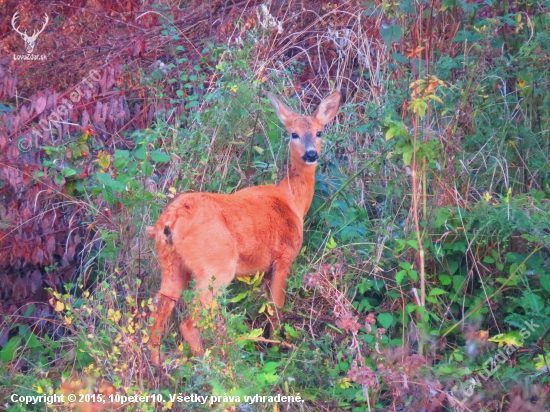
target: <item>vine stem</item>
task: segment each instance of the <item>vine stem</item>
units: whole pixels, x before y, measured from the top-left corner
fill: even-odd
[[[417,154],[418,132],[419,120],[420,116],[418,110],[413,110],[413,115],[411,121],[414,130],[413,137],[413,144],[411,168],[412,198],[412,209],[415,226],[416,237],[418,248],[418,253],[420,280],[420,307],[425,308],[426,289],[425,280],[425,256],[422,241],[419,219],[419,189],[417,165]],[[414,90],[413,96],[418,97],[416,65],[416,57],[412,57],[412,70]],[[420,354],[424,354],[424,337],[419,338],[419,344],[418,349]],[[423,311],[421,317],[423,333],[426,331],[426,322],[424,318],[425,312]],[[421,72],[421,57],[418,55],[419,67],[419,72]]]

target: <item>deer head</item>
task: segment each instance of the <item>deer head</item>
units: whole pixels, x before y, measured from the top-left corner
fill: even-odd
[[[291,151],[292,159],[296,165],[301,159],[304,165],[315,165],[320,155],[321,149],[321,138],[323,127],[335,117],[338,111],[341,98],[340,92],[335,91],[321,102],[314,114],[310,117],[297,114],[285,104],[279,100],[272,94],[268,92],[268,97],[279,119],[284,126],[291,137]]]
[[[49,20],[49,18],[47,14],[44,15],[44,24],[40,30],[35,30],[31,36],[27,35],[26,31],[24,32],[19,31],[16,26],[16,22],[18,17],[18,11],[13,16],[11,21],[13,29],[19,34],[21,35],[25,43],[26,53],[30,54],[33,52],[38,35],[44,30]]]

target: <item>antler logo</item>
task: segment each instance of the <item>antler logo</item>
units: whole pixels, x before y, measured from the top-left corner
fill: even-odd
[[[36,42],[38,36],[45,28],[49,20],[49,18],[47,14],[44,15],[44,24],[40,30],[35,30],[31,36],[27,35],[26,31],[24,32],[19,31],[16,26],[16,22],[18,17],[18,11],[13,16],[11,21],[13,29],[22,37],[25,43],[26,52],[29,54],[33,52]]]

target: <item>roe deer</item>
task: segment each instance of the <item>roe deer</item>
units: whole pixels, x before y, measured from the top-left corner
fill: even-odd
[[[158,257],[162,271],[162,281],[152,317],[154,321],[151,327],[152,363],[158,367],[160,360],[160,349],[161,337],[166,321],[182,291],[188,288],[190,280],[194,277],[197,281],[195,288],[199,291],[199,299],[202,306],[209,306],[221,286],[229,284],[235,277],[270,271],[272,276],[270,290],[273,302],[279,307],[283,307],[290,266],[300,251],[303,238],[303,219],[311,204],[314,192],[316,162],[321,150],[321,132],[324,126],[334,118],[338,110],[341,97],[340,92],[334,92],[321,102],[313,116],[307,117],[296,114],[286,105],[269,93],[268,97],[279,119],[291,136],[288,175],[277,185],[267,185],[245,188],[232,194],[192,193],[181,193],[160,216],[154,227],[147,228],[148,237],[154,238]],[[180,331],[196,357],[204,353],[199,332],[189,314],[180,324]]]

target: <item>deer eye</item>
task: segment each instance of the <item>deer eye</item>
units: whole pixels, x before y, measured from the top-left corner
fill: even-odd
[[[321,132],[320,131],[316,133],[317,138],[318,137],[321,137]]]
[[[298,139],[299,137],[300,136],[296,133],[292,133],[291,135],[293,139]]]

